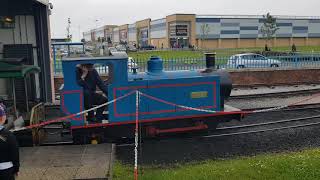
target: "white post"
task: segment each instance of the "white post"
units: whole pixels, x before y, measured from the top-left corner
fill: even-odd
[[[139,95],[139,91],[136,91],[136,114],[135,135],[135,147],[134,151],[135,155],[134,174],[134,180],[138,180],[138,140],[139,136],[138,138],[139,126],[139,119],[138,121],[139,115],[139,99],[140,99]]]

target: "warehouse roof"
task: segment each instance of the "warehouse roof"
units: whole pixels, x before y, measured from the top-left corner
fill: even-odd
[[[41,3],[45,5],[48,5],[49,4],[49,0],[34,0]]]
[[[263,15],[196,15],[196,18],[220,18],[241,19],[258,19],[263,18]],[[277,15],[272,16],[278,19],[320,19],[320,16],[296,16],[278,15]]]

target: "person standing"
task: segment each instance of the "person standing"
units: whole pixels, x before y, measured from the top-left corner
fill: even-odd
[[[4,125],[6,120],[5,107],[1,102],[0,105],[0,179],[3,180],[14,180],[15,178],[18,174],[20,165],[19,158],[19,150],[15,136],[9,131],[5,129],[3,125]]]
[[[97,71],[94,69],[93,64],[82,64],[78,66],[77,65],[76,76],[77,84],[83,88],[84,100],[85,108],[86,110],[90,109],[95,105],[100,105],[106,103],[108,94],[107,87],[102,80],[99,75]],[[94,116],[94,111],[92,111],[88,112],[88,118],[87,118],[89,122],[96,123],[100,122],[105,119],[106,119],[103,114],[103,113],[106,108],[107,107],[99,107],[96,112],[96,116]],[[96,92],[96,87],[98,86],[101,91],[106,95],[104,96]]]

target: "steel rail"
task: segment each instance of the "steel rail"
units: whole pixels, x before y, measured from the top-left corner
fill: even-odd
[[[316,123],[311,123],[299,125],[288,126],[284,127],[272,128],[268,129],[256,130],[250,131],[238,132],[232,133],[218,134],[203,136],[201,137],[206,138],[218,137],[231,136],[236,135],[251,134],[264,132],[280,130],[291,129],[306,127],[311,126],[320,125],[320,122],[314,122]]]
[[[302,121],[318,118],[320,118],[320,115],[315,115],[317,116],[312,116],[304,118],[293,118],[291,119],[281,120],[269,122],[258,123],[245,125],[234,126],[230,126],[226,127],[218,128],[215,130],[222,130],[239,129],[251,127],[254,127],[270,125],[275,124],[280,124],[289,122]]]
[[[318,109],[320,112],[320,103],[312,103],[310,104],[302,104],[290,106],[282,109],[276,109],[271,111],[263,112],[254,112],[257,113],[264,113],[273,112],[286,111],[284,112],[289,111],[307,110],[314,109]],[[242,111],[247,112],[252,112],[252,111],[268,109],[276,108],[276,106],[269,106],[271,107],[256,108],[242,109]]]

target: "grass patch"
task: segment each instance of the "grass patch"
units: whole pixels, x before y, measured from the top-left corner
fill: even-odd
[[[143,60],[147,60],[152,56],[159,56],[163,59],[184,59],[182,58],[196,59],[203,58],[204,56],[204,52],[208,52],[209,51],[200,51],[180,50],[178,51],[153,51],[135,52],[131,52],[130,51],[129,56],[134,58],[135,59]],[[239,53],[249,52],[256,51],[261,51],[264,49],[262,48],[241,48],[237,49],[224,49],[210,50],[209,52],[216,52],[218,57],[223,58],[221,57],[229,58],[229,56]],[[320,46],[300,46],[298,47],[297,48],[298,52],[304,53],[319,52],[320,52]],[[270,49],[272,49],[272,51],[291,52],[291,47],[275,47]]]
[[[211,160],[199,163],[181,164],[171,168],[167,167],[162,168],[152,167],[143,167],[143,174],[139,174],[139,179],[144,180],[209,180],[213,179],[230,180],[240,180],[244,179],[281,180],[287,179],[294,180],[318,180],[320,177],[320,149],[312,149],[299,152],[261,155],[254,157],[246,157],[229,160]],[[133,179],[133,166],[124,165],[119,162],[116,162],[114,168],[114,180],[122,180]]]

